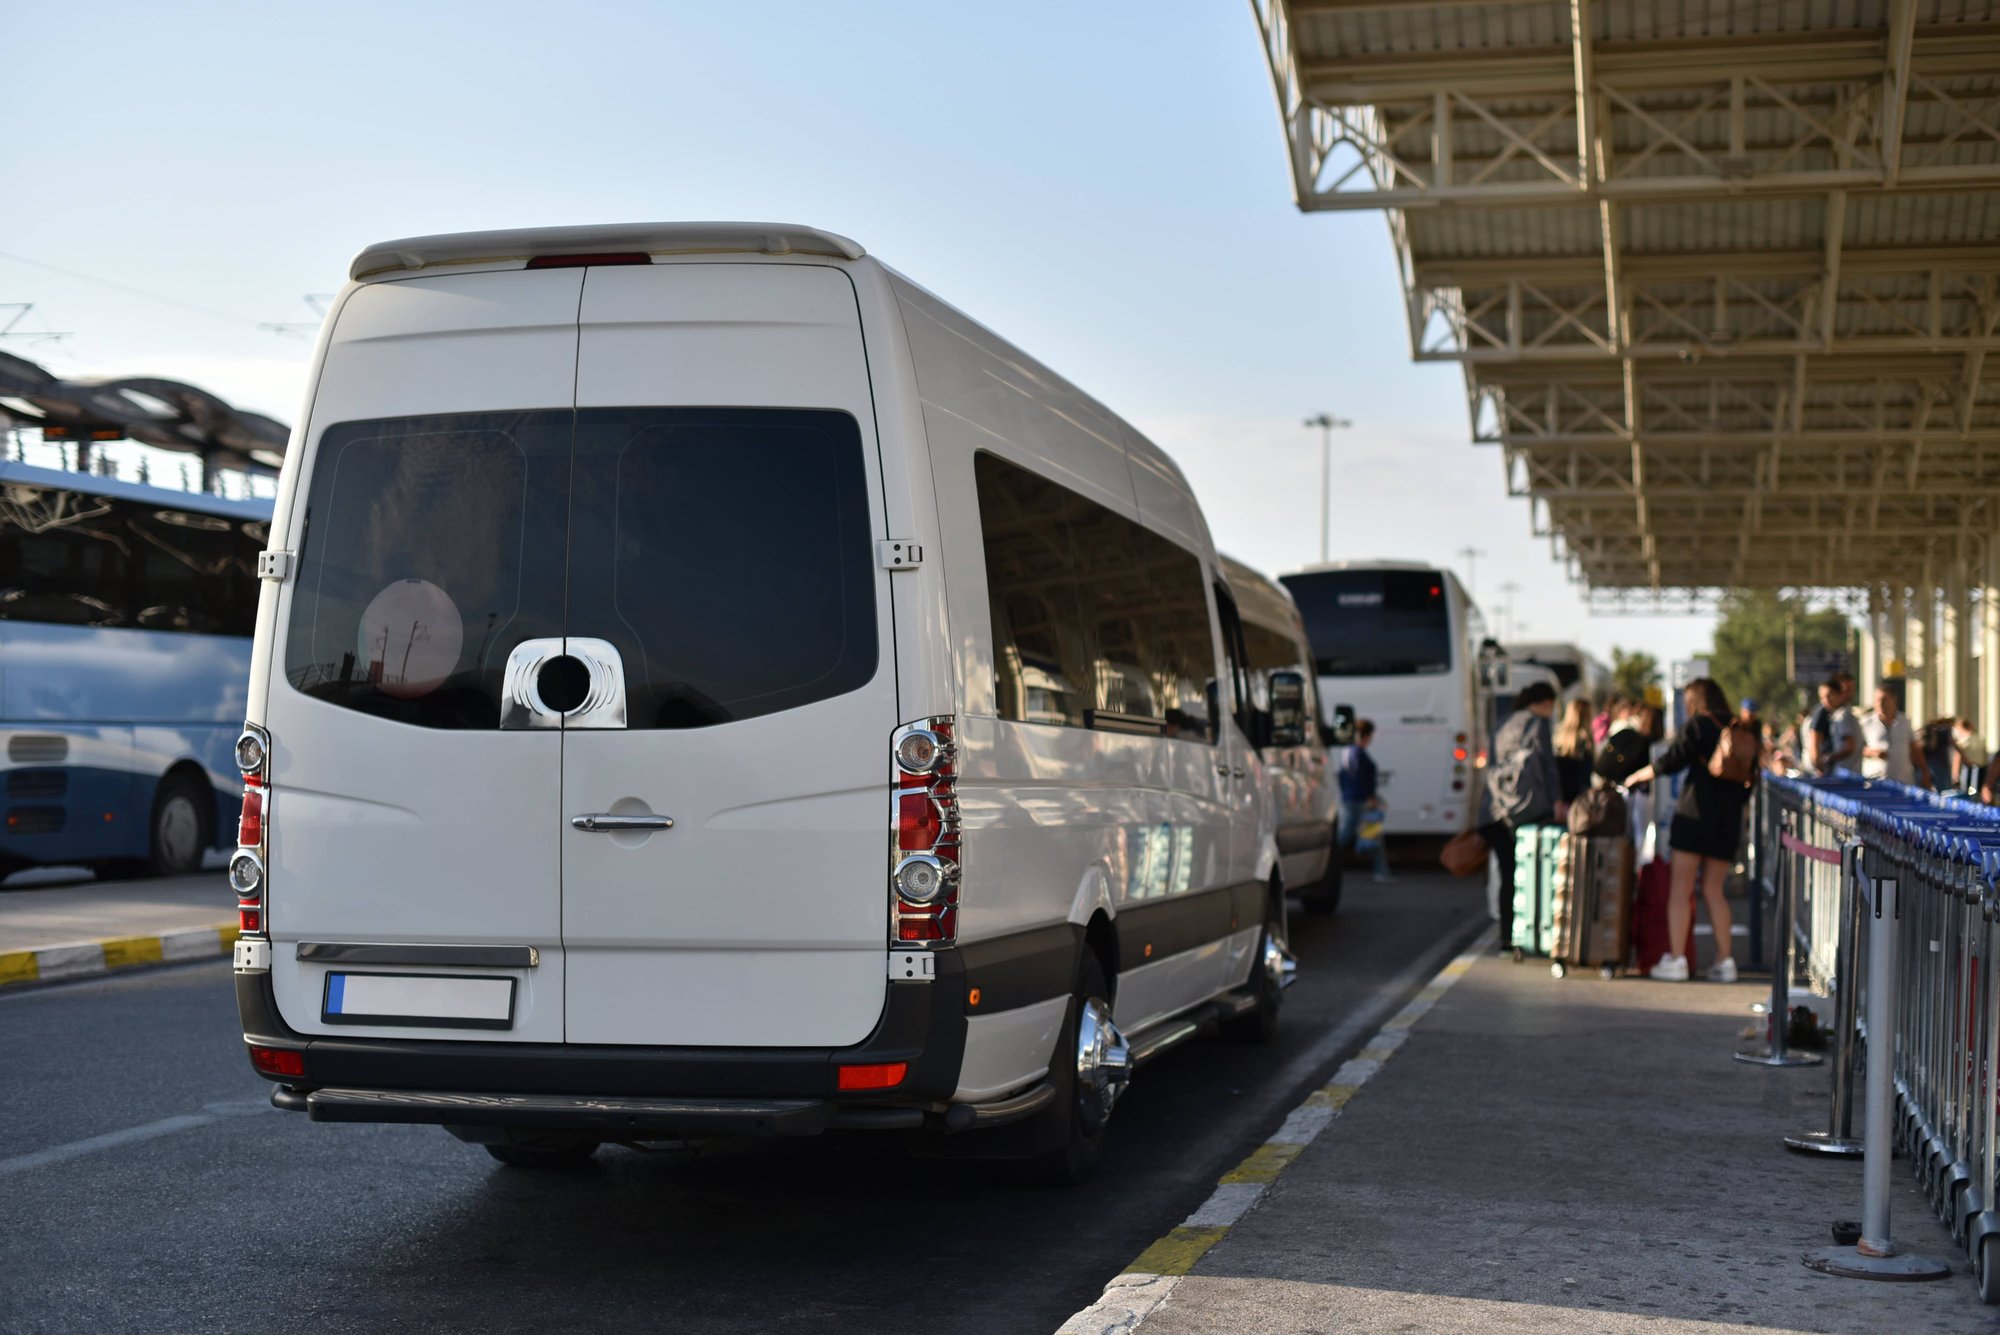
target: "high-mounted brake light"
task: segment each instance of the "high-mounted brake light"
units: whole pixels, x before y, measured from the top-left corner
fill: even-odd
[[[528,269],[545,269],[626,265],[648,265],[652,262],[650,254],[642,252],[622,252],[620,253],[549,255],[531,257],[524,267]]]
[[[955,941],[960,867],[960,817],[955,791],[956,750],[951,717],[936,717],[901,726],[892,739],[891,840],[890,875],[892,917],[891,942],[897,946],[943,946]]]

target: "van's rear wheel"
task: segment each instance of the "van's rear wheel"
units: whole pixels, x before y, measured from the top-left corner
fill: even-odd
[[[586,1140],[557,1145],[489,1144],[484,1147],[494,1159],[511,1167],[553,1169],[576,1167],[588,1161],[600,1147],[600,1141]]]
[[[1240,1017],[1225,1022],[1221,1031],[1229,1041],[1252,1044],[1267,1043],[1276,1035],[1286,980],[1296,968],[1289,951],[1288,932],[1282,897],[1273,893],[1266,914],[1266,919],[1260,934],[1251,976],[1246,988],[1256,1000],[1254,1008]]]
[[[156,876],[190,875],[200,869],[204,852],[212,841],[210,832],[214,821],[214,798],[204,782],[185,772],[170,775],[161,785],[155,799],[150,823],[149,870]]]
[[[1047,1183],[1070,1186],[1087,1180],[1096,1168],[1112,1108],[1128,1082],[1131,1070],[1129,1048],[1113,1022],[1108,983],[1096,954],[1086,951],[1080,962],[1063,1032],[1048,1077],[1058,1096],[1050,1113],[1067,1119],[1063,1146],[1032,1161],[1034,1176]]]

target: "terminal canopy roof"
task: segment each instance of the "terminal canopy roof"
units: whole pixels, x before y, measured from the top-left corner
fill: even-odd
[[[238,409],[204,389],[177,381],[151,377],[65,379],[26,359],[0,351],[0,428],[15,426],[65,430],[81,440],[129,438],[150,445],[200,455],[207,467],[269,472],[281,466],[290,428],[266,416]]]
[[[1735,585],[1840,588],[1915,581],[1926,564],[1966,561],[1973,541],[2000,530],[2000,378],[1989,357],[2000,342],[2000,7],[1996,0],[1455,0],[1252,0],[1280,103],[1297,201],[1303,210],[1385,209],[1399,253],[1413,356],[1463,364],[1475,440],[1501,447],[1509,492],[1530,497],[1535,522],[1598,606],[1671,604]]]

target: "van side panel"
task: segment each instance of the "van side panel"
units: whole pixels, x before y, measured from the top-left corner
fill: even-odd
[[[960,931],[971,981],[977,982],[980,943],[1066,921],[1095,902],[1085,888],[1099,877],[1109,884],[1115,914],[1132,919],[1129,952],[1121,929],[1120,974],[1137,981],[1128,995],[1122,982],[1115,1012],[1121,1025],[1138,1026],[1193,1004],[1222,987],[1231,952],[1219,939],[1232,931],[1230,906],[1214,901],[1220,920],[1193,926],[1169,901],[1229,886],[1233,876],[1229,812],[1217,778],[1218,745],[997,718],[996,673],[975,461],[981,451],[1026,469],[1130,520],[1146,523],[1135,500],[1127,442],[1144,442],[1104,407],[928,293],[896,277],[924,412],[954,612],[953,641],[961,681],[959,798],[964,824]],[[1206,532],[1189,497],[1157,531],[1174,534],[1214,569]],[[976,1068],[985,1030],[968,1035],[968,1072]],[[1162,498],[1186,486],[1164,472],[1156,478]]]

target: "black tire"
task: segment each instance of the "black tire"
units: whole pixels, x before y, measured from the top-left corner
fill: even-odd
[[[203,856],[213,842],[215,799],[206,782],[186,772],[170,774],[157,790],[150,819],[148,868],[153,876],[187,876],[200,870]]]
[[[590,1160],[600,1147],[600,1142],[586,1140],[557,1145],[488,1144],[484,1147],[495,1160],[510,1167],[534,1169],[562,1169],[579,1167]]]
[[[1974,1259],[1975,1271],[1980,1299],[1984,1303],[1989,1305],[2000,1304],[2000,1234],[1989,1234],[1981,1238]]]
[[[1085,949],[1080,961],[1065,1022],[1051,1066],[1049,1079],[1058,1097],[1047,1115],[1061,1119],[1063,1144],[1028,1161],[1031,1178],[1046,1185],[1073,1186],[1087,1181],[1095,1171],[1107,1133],[1109,1111],[1095,1108],[1077,1078],[1078,1031],[1085,1005],[1094,999],[1108,1007],[1111,992],[1102,966],[1095,953]]]
[[[1221,1027],[1223,1036],[1230,1042],[1258,1045],[1270,1042],[1276,1036],[1283,996],[1283,984],[1266,965],[1266,957],[1270,944],[1275,940],[1280,950],[1288,950],[1288,929],[1282,895],[1272,894],[1267,901],[1266,920],[1259,935],[1248,989],[1256,999],[1256,1006],[1248,1013],[1226,1022]]]
[[[1338,912],[1344,888],[1345,855],[1339,841],[1338,824],[1334,828],[1334,839],[1325,873],[1319,881],[1303,889],[1300,894],[1301,903],[1308,913],[1318,916],[1332,916]]]

